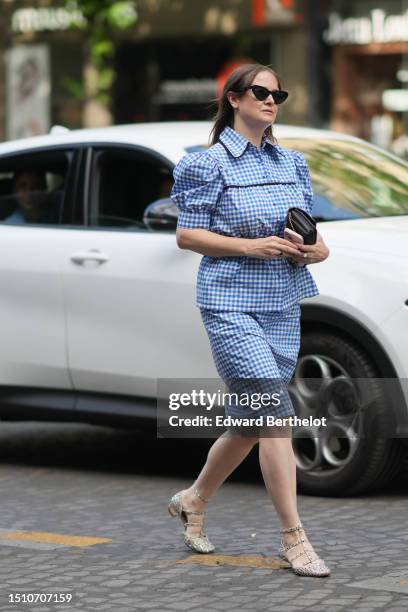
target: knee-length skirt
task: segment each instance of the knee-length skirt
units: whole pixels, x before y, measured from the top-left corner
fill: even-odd
[[[225,383],[232,398],[224,404],[226,416],[251,417],[270,415],[277,417],[293,416],[295,414],[288,390],[288,384],[292,378],[297,362],[300,346],[300,304],[296,303],[285,310],[258,313],[254,312],[215,311],[206,309],[200,309],[202,319],[209,338],[213,357],[218,374]],[[260,393],[266,394],[260,399]],[[272,399],[268,402],[268,394]]]

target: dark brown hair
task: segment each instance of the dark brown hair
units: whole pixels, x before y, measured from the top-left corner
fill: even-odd
[[[228,78],[225,84],[220,98],[216,101],[218,105],[217,111],[213,119],[214,125],[210,134],[210,146],[219,141],[219,136],[226,126],[233,127],[234,119],[234,111],[227,97],[228,92],[236,92],[252,84],[255,77],[261,72],[268,71],[277,79],[279,89],[283,88],[276,72],[271,67],[255,63],[253,64],[244,64],[235,69]],[[269,138],[272,142],[277,142],[272,132],[272,128],[270,124],[264,131],[264,135]],[[235,94],[240,98],[245,92]]]

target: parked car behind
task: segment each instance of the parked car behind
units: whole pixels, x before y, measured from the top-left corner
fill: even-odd
[[[8,420],[31,419],[80,421],[125,426],[151,426],[155,421],[157,379],[165,378],[217,378],[208,343],[194,300],[198,254],[177,249],[174,233],[178,211],[169,199],[173,167],[184,154],[206,148],[211,125],[207,122],[143,124],[70,131],[0,144],[0,280],[2,291],[0,306],[0,417]],[[330,425],[324,432],[306,428],[295,430],[294,445],[302,489],[310,493],[340,495],[364,491],[387,482],[398,470],[405,452],[408,429],[408,264],[408,164],[359,139],[327,131],[275,125],[274,131],[280,145],[303,152],[309,163],[315,196],[314,215],[331,255],[325,262],[311,267],[321,295],[302,301],[302,345],[290,392],[298,415],[330,414]],[[360,410],[358,400],[360,379],[370,380],[376,410]],[[16,182],[23,174],[36,177],[24,191]],[[369,435],[360,435],[360,426],[369,422]]]

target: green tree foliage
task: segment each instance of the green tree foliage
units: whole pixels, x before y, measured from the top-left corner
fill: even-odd
[[[133,1],[125,0],[75,0],[77,1],[67,0],[65,4],[68,10],[79,9],[85,18],[83,29],[86,37],[86,61],[94,67],[96,74],[96,82],[94,86],[94,98],[107,106],[110,102],[110,92],[115,76],[115,72],[112,65],[116,47],[115,33],[132,27],[137,22],[137,11]],[[71,94],[82,99],[86,99],[85,86],[72,79],[65,79],[65,86]]]

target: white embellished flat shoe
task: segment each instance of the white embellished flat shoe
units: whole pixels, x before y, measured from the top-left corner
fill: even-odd
[[[198,533],[188,534],[187,531],[187,527],[193,525],[202,527],[203,521],[193,522],[189,519],[190,515],[200,516],[204,517],[204,512],[198,512],[189,510],[182,506],[181,491],[172,496],[167,510],[172,517],[179,516],[184,526],[184,543],[191,549],[199,553],[208,553],[213,552],[215,548],[201,528]],[[194,486],[194,491],[195,495],[205,502],[209,501],[202,496]]]
[[[293,571],[295,573],[302,576],[321,577],[329,576],[331,572],[323,560],[319,558],[313,550],[304,546],[306,541],[304,537],[300,537],[298,540],[288,545],[284,545],[282,539],[279,550],[279,556],[290,564]],[[280,533],[287,533],[296,531],[299,532],[304,531],[303,527],[300,523],[293,527],[282,529]],[[298,554],[290,559],[287,557],[286,552],[298,546],[300,547]],[[307,558],[307,563],[300,565],[295,565],[292,563],[303,555]],[[311,555],[315,555],[313,559]]]

